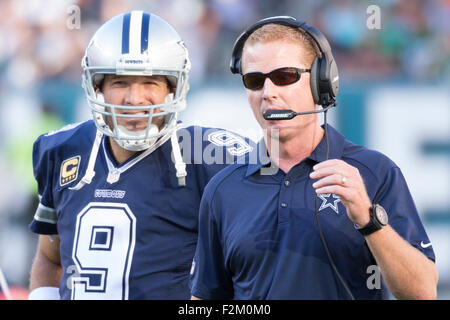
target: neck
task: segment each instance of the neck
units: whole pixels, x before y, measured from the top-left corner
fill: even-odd
[[[300,131],[297,135],[286,140],[280,139],[276,136],[275,137],[266,132],[264,137],[271,160],[282,170],[286,173],[294,166],[306,158],[311,155],[322,139],[324,135],[324,130],[318,123],[311,128]]]
[[[118,145],[116,141],[112,138],[108,137],[112,153],[112,154],[114,158],[118,164],[122,164],[124,162],[137,152],[133,151],[127,150]]]

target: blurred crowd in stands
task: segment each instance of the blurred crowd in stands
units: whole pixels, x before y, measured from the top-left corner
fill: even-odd
[[[235,81],[228,68],[232,45],[237,37],[246,27],[262,18],[275,15],[291,15],[318,27],[330,41],[339,69],[342,81],[397,81],[427,82],[444,81],[450,83],[450,0],[376,0],[372,1],[348,0],[327,1],[321,0],[91,0],[0,0],[0,239],[0,265],[8,275],[11,283],[26,286],[30,259],[36,249],[28,244],[36,237],[25,229],[34,212],[37,199],[31,163],[32,142],[40,134],[68,123],[84,120],[89,117],[80,86],[81,67],[80,61],[88,41],[100,24],[117,14],[134,9],[140,9],[157,14],[171,23],[183,38],[189,50],[192,63],[191,88],[196,91],[212,81]],[[369,29],[367,25],[369,4],[380,7],[380,29]]]

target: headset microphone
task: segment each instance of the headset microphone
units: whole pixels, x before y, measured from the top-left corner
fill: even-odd
[[[263,112],[263,118],[266,120],[289,120],[299,115],[313,114],[324,112],[324,136],[326,143],[326,149],[325,160],[329,160],[329,146],[327,124],[327,111],[331,108],[337,105],[336,99],[330,99],[329,104],[321,109],[317,110],[310,111],[304,112],[295,112],[291,110],[267,110]],[[318,216],[317,205],[317,194],[314,194],[314,200],[315,214],[314,214],[320,237],[329,260],[330,264],[339,280],[344,287],[349,296],[352,300],[356,300],[353,295],[346,282],[338,270],[332,257],[325,239],[320,223]]]
[[[310,77],[310,85],[314,103],[323,107],[319,110],[298,113],[291,110],[266,110],[263,114],[264,120],[289,120],[299,115],[319,113],[324,112],[324,136],[326,143],[326,152],[325,159],[327,160],[329,156],[329,147],[327,127],[327,111],[331,108],[337,105],[336,97],[337,97],[339,86],[338,68],[332,54],[330,46],[325,36],[316,28],[307,24],[303,21],[289,16],[276,16],[263,19],[248,28],[241,34],[235,42],[233,48],[232,57],[230,63],[230,69],[233,74],[242,74],[242,55],[245,43],[252,33],[259,28],[267,24],[277,24],[287,26],[296,29],[310,37],[316,44],[320,52],[320,57],[317,53],[311,66]],[[329,250],[326,240],[323,234],[318,215],[317,204],[317,194],[314,195],[315,217],[320,237],[332,268],[350,298],[355,301],[355,299],[349,287],[337,268]]]
[[[263,116],[265,120],[289,120],[297,116],[302,115],[310,114],[319,113],[325,112],[331,108],[337,105],[337,101],[333,100],[332,104],[331,104],[326,107],[319,110],[310,111],[306,112],[300,112],[298,113],[291,110],[268,110],[264,111]]]
[[[265,120],[289,120],[293,118],[298,115],[297,113],[292,111],[293,110],[266,110],[265,112],[264,110],[263,116]]]

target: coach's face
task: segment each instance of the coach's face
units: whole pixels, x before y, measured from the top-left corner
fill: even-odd
[[[246,89],[249,103],[256,118],[262,128],[267,130],[268,137],[279,137],[281,143],[298,134],[299,130],[304,130],[317,123],[317,115],[298,116],[290,120],[268,121],[263,118],[263,112],[267,110],[277,110],[288,109],[298,112],[312,111],[315,107],[310,86],[310,73],[301,73],[300,81],[284,86],[277,86],[268,78],[265,79],[264,86],[258,90],[252,90]],[[306,65],[303,61],[303,49],[300,44],[286,40],[277,40],[266,42],[258,42],[245,46],[242,58],[242,68],[243,74],[250,72],[258,72],[267,73],[279,68],[286,67],[293,67],[309,69],[311,65]]]
[[[164,103],[166,97],[170,92],[166,78],[163,76],[145,76],[105,75],[105,77],[102,88],[106,103],[117,105],[132,106],[139,106],[154,105]],[[146,129],[148,118],[144,117],[117,117],[117,123],[130,131],[141,131]],[[149,114],[149,110],[142,110],[124,109],[116,108],[116,114],[123,114],[132,115]],[[161,129],[164,123],[164,116],[160,116],[152,119],[152,123],[156,125]],[[154,109],[155,114],[161,111],[158,109]],[[111,119],[108,119],[109,125],[111,126]]]

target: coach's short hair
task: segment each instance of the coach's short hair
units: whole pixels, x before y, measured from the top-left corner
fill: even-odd
[[[253,32],[246,41],[243,48],[243,52],[245,52],[245,48],[249,45],[259,42],[267,42],[279,40],[285,40],[299,43],[305,52],[303,64],[304,62],[307,68],[310,68],[316,56],[322,57],[321,51],[316,43],[309,34],[300,29],[295,29],[291,27],[273,23],[271,23],[262,26]]]

